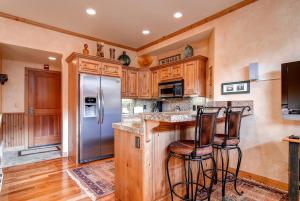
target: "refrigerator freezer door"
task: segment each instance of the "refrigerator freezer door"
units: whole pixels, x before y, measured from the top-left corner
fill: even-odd
[[[100,108],[101,114],[101,149],[101,153],[102,157],[108,157],[113,155],[114,151],[114,131],[112,127],[112,123],[121,122],[121,82],[120,78],[102,76],[101,79],[101,110]]]
[[[79,162],[83,163],[99,159],[101,154],[100,151],[100,132],[101,128],[99,119],[99,114],[100,110],[99,106],[100,96],[99,94],[100,90],[100,77],[98,76],[88,75],[84,74],[80,74],[80,132],[79,139],[80,143],[79,144]],[[77,98],[75,97],[68,97],[71,98]]]

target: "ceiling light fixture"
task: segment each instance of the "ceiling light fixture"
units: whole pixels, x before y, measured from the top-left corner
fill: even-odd
[[[174,18],[178,19],[182,17],[184,15],[180,12],[175,12],[177,13],[174,13],[173,17],[174,15]]]
[[[47,58],[50,60],[53,61],[57,60],[56,59],[56,58],[51,56]]]
[[[91,8],[87,8],[89,9],[86,9],[86,13],[90,15],[95,15],[96,13],[97,12],[93,9]]]
[[[148,30],[144,30],[141,32],[145,35],[149,35],[150,33],[150,31]]]

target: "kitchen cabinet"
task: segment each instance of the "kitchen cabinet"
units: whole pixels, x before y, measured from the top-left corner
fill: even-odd
[[[126,97],[127,95],[127,71],[126,69],[122,69],[121,85],[121,89],[122,97]]]
[[[151,98],[151,74],[149,70],[143,70],[138,72],[138,97],[141,98]]]
[[[206,80],[205,62],[203,62],[199,60],[193,60],[195,61],[190,61],[183,64],[184,72],[184,96],[205,96]]]
[[[120,65],[113,64],[107,63],[102,63],[102,73],[100,74],[108,76],[121,77],[122,69]]]
[[[130,97],[137,97],[138,95],[138,71],[134,70],[128,70],[127,73],[127,96]]]
[[[159,70],[154,70],[156,71],[152,71],[151,74],[151,86],[152,86],[151,90],[152,94],[151,93],[152,97],[153,98],[157,98],[159,97],[159,93],[158,86],[160,81],[159,78]]]
[[[79,61],[79,71],[84,73],[101,74],[101,65],[102,63],[100,62],[88,59],[80,58]]]
[[[179,64],[177,65],[161,68],[163,69],[160,69],[160,81],[165,81],[178,79],[182,79],[183,77],[183,71],[182,64]]]

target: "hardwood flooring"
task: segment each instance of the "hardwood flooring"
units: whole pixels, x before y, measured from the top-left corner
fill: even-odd
[[[74,163],[66,158],[62,158],[35,163],[7,168],[3,169],[4,175],[4,182],[0,196],[0,201],[25,201],[27,200],[38,201],[90,201],[90,199],[76,184],[68,175],[66,171],[68,168],[77,167]],[[100,201],[111,201],[115,199],[113,194],[107,196],[100,199]],[[92,162],[95,163],[102,163],[103,161]]]

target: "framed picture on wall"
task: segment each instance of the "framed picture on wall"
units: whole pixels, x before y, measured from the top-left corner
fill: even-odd
[[[247,81],[241,81],[237,82],[223,83],[221,85],[221,91],[222,95],[235,94],[243,94],[250,93],[250,82],[249,80]]]

